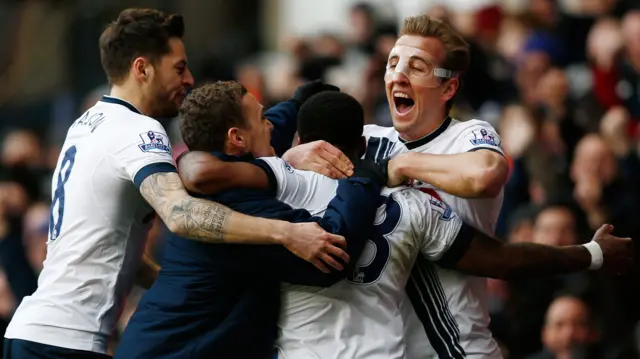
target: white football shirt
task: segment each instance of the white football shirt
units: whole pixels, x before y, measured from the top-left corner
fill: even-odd
[[[163,127],[158,121],[143,115],[132,105],[120,99],[105,96],[70,126],[52,180],[52,202],[47,254],[35,294],[24,298],[14,315],[5,334],[6,338],[26,340],[71,349],[105,353],[108,339],[121,312],[125,297],[132,285],[144,248],[144,240],[153,220],[153,211],[140,194],[138,187],[146,177],[154,173],[176,171],[169,140]]]
[[[403,303],[403,316],[405,323],[407,349],[410,359],[439,358],[469,358],[498,359],[503,357],[488,327],[490,319],[485,301],[486,279],[466,275],[453,270],[444,269],[425,260],[419,256],[406,289],[411,300]],[[483,149],[493,151],[504,155],[499,136],[490,124],[479,120],[459,121],[448,117],[435,131],[421,139],[407,143],[401,140],[398,133],[393,127],[365,126],[364,134],[367,138],[367,149],[366,158],[380,159],[408,151],[437,154],[456,154]],[[467,199],[454,196],[423,182],[414,181],[412,186],[430,194],[446,203],[468,224],[490,235],[494,234],[503,199],[503,191],[494,198]],[[443,312],[447,320],[440,320]]]
[[[283,285],[283,301],[279,323],[279,336],[277,344],[280,358],[317,358],[330,359],[335,358],[398,359],[406,357],[403,323],[400,312],[400,304],[406,295],[405,288],[414,261],[418,253],[432,261],[456,261],[471,240],[468,231],[461,231],[463,221],[442,202],[426,194],[411,188],[383,189],[375,222],[374,233],[368,242],[354,270],[343,280],[328,288]],[[277,198],[293,207],[306,209],[313,215],[321,216],[336,193],[337,181],[313,172],[295,170],[280,158],[263,158],[273,172],[277,183],[276,193]]]

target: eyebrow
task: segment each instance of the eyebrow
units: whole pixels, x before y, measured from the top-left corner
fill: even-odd
[[[183,59],[179,61],[173,66],[178,67],[182,66],[186,67],[187,65],[187,60]]]
[[[430,61],[422,58],[415,55],[409,57],[410,60],[417,60],[427,64],[431,63]],[[399,58],[399,55],[393,55],[389,57],[388,61]]]

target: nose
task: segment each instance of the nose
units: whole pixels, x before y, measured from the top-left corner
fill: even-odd
[[[408,78],[407,77],[403,72],[395,71],[394,71],[392,75],[392,82],[395,84],[408,84],[409,82]]]
[[[187,68],[184,75],[183,82],[184,86],[189,88],[194,86],[194,81],[195,81],[193,76],[189,69]]]
[[[274,127],[271,121],[267,120],[267,122],[266,120],[269,131],[272,131]]]

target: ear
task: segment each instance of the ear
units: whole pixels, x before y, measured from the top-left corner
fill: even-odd
[[[445,102],[451,100],[456,94],[459,88],[460,83],[458,77],[448,80],[443,89],[442,94],[442,98]]]
[[[242,130],[236,127],[233,127],[228,130],[227,135],[227,140],[230,146],[237,149],[246,149],[248,145],[246,142],[246,138],[243,133]]]
[[[133,61],[132,68],[134,72],[134,76],[141,81],[145,81],[152,77],[154,73],[154,69],[151,63],[146,58],[142,57],[138,57]]]

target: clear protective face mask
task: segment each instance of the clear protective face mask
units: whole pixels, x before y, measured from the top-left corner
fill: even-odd
[[[397,76],[401,75],[406,77],[414,84],[425,87],[436,87],[440,85],[440,79],[449,79],[457,77],[457,72],[435,66],[427,52],[416,47],[401,45],[396,45],[391,51],[389,57],[384,78],[386,84],[390,82]]]

